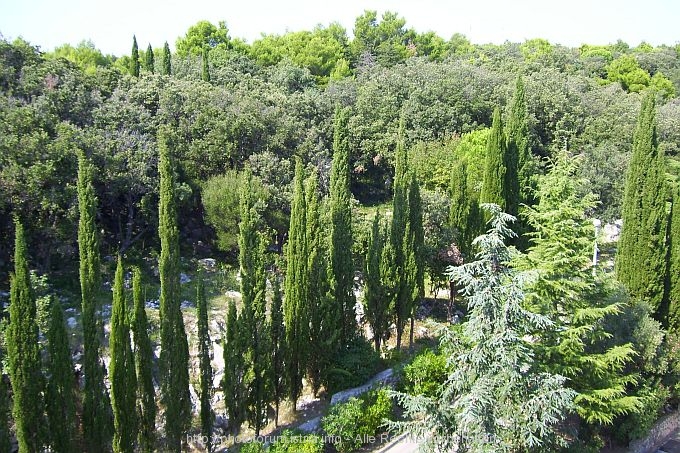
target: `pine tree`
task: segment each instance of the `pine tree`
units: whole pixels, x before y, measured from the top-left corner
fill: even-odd
[[[590,425],[610,424],[617,415],[636,411],[639,400],[628,393],[629,386],[635,382],[635,375],[626,366],[636,354],[630,344],[601,348],[596,346],[601,339],[612,337],[605,329],[605,320],[619,313],[622,307],[620,303],[613,302],[619,295],[611,290],[607,275],[594,274],[590,261],[593,247],[594,227],[587,215],[596,205],[596,198],[592,193],[584,195],[582,187],[585,183],[577,178],[580,159],[564,151],[559,153],[550,172],[542,179],[537,192],[537,203],[525,212],[533,232],[528,253],[517,260],[516,268],[536,274],[536,279],[526,286],[526,305],[534,311],[546,316],[552,321],[553,327],[549,330],[532,334],[541,364],[550,372],[568,377],[568,386],[578,393],[575,399],[576,412]]]
[[[424,236],[422,202],[420,192],[420,187],[416,176],[414,172],[410,172],[409,178],[408,205],[409,216],[408,233],[408,245],[405,253],[409,254],[409,262],[412,263],[409,273],[410,282],[409,285],[412,291],[410,309],[410,315],[411,323],[409,337],[409,349],[413,348],[414,327],[417,304],[416,302],[422,300],[424,295],[425,253]]]
[[[490,212],[490,231],[474,240],[480,251],[476,261],[449,269],[449,275],[464,287],[469,297],[469,320],[463,324],[459,335],[453,328],[444,332],[440,344],[449,364],[447,380],[435,397],[396,395],[404,407],[406,418],[419,415],[410,421],[391,424],[426,439],[426,446],[433,451],[461,451],[476,452],[491,451],[506,452],[539,450],[543,447],[553,451],[562,438],[556,432],[571,407],[574,392],[564,387],[565,379],[558,375],[541,372],[535,367],[528,334],[547,329],[551,325],[545,317],[531,313],[522,307],[524,277],[508,267],[510,251],[503,241],[514,233],[506,226],[515,218],[501,212],[497,205],[484,205]]]
[[[238,315],[235,302],[230,299],[227,312],[225,336],[223,340],[223,349],[225,368],[222,384],[225,402],[225,406],[232,434],[237,434],[246,417],[245,407],[246,403],[246,390],[245,382],[246,366],[244,354],[244,346],[241,340],[242,320]]]
[[[280,402],[285,398],[285,377],[284,358],[286,354],[285,341],[285,331],[283,311],[283,295],[281,289],[281,280],[276,270],[271,276],[273,291],[270,315],[270,343],[272,350],[271,373],[271,385],[273,400],[275,407],[275,424],[278,428],[278,423]]]
[[[0,451],[5,452],[11,452],[12,435],[10,428],[10,414],[9,405],[10,401],[7,383],[4,374],[0,372]],[[0,362],[4,357],[0,352]]]
[[[500,109],[497,107],[494,111],[493,116],[492,127],[487,144],[483,180],[483,184],[480,196],[480,203],[492,203],[501,206],[501,209],[505,210],[508,203],[508,193],[506,175],[506,141],[501,118]]]
[[[408,157],[403,141],[403,118],[395,153],[395,169],[393,203],[393,212],[391,230],[391,241],[395,259],[394,265],[397,277],[396,290],[394,305],[396,317],[397,343],[397,350],[401,347],[402,336],[406,322],[411,313],[413,291],[415,260],[409,247],[409,194]]]
[[[75,384],[71,354],[62,308],[58,302],[52,298],[50,302],[50,317],[48,333],[48,370],[49,376],[46,395],[46,407],[51,441],[52,451],[59,453],[70,453],[73,449],[73,440],[75,432]]]
[[[250,369],[247,375],[250,379],[247,383],[248,392],[247,417],[257,436],[267,417],[266,408],[269,359],[268,348],[268,336],[266,330],[265,315],[266,293],[266,278],[264,256],[266,251],[265,244],[259,231],[259,216],[254,205],[252,175],[247,169],[245,180],[240,193],[240,207],[241,221],[239,225],[239,258],[241,282],[241,290],[243,302],[243,323],[244,329],[240,332],[247,336],[243,343],[247,348],[247,355],[250,359]]]
[[[349,156],[349,133],[348,129],[349,115],[349,109],[338,107],[335,112],[333,152],[333,161],[331,170],[330,187],[331,240],[330,251],[331,287],[336,307],[333,314],[339,322],[338,326],[340,344],[345,344],[356,335],[355,308],[356,301],[353,289],[354,275],[354,270],[351,251],[353,242],[352,225]]]
[[[669,250],[669,262],[667,274],[668,284],[668,330],[675,333],[680,333],[680,186],[676,186],[673,194],[673,198],[671,216],[668,238]]]
[[[202,272],[199,272],[197,287],[197,316],[198,338],[198,349],[200,373],[200,403],[201,435],[208,440],[205,446],[207,452],[212,452],[213,416],[211,407],[213,370],[211,364],[211,343],[208,324],[208,309],[203,280]]]
[[[161,393],[161,401],[165,408],[165,431],[168,450],[181,452],[183,434],[189,425],[191,414],[191,404],[189,392],[188,359],[188,345],[180,305],[179,230],[177,222],[177,208],[174,190],[175,178],[170,146],[169,132],[161,127],[158,135],[160,188],[159,213],[159,234],[161,246],[161,253],[159,261],[159,270],[161,287],[160,298],[160,329],[161,351],[160,357]]]
[[[27,258],[27,248],[22,224],[15,219],[15,231],[14,274],[10,276],[10,304],[9,308],[10,322],[6,332],[10,376],[13,394],[13,413],[16,426],[16,435],[20,452],[36,452],[41,450],[42,442],[40,428],[42,424],[43,413],[41,360],[38,339],[38,326],[36,322],[36,303],[31,284]]]
[[[618,244],[616,260],[616,274],[619,280],[628,290],[632,296],[647,300],[655,311],[655,317],[665,322],[666,313],[662,303],[664,291],[665,265],[665,240],[667,223],[664,158],[663,151],[659,149],[657,140],[655,110],[655,94],[651,91],[643,99],[637,126],[634,136],[633,151],[626,179],[622,211],[623,227]]]
[[[137,383],[137,414],[139,426],[138,443],[140,450],[144,453],[150,453],[154,451],[156,427],[155,421],[156,413],[155,391],[153,381],[152,365],[153,361],[153,351],[148,332],[148,324],[141,284],[141,272],[138,267],[133,270],[132,285],[134,308],[134,314],[133,331],[135,347],[135,360]]]
[[[81,151],[79,157],[77,190],[78,188],[79,224],[78,235],[80,270],[84,357],[83,368],[85,379],[83,402],[83,432],[87,449],[92,452],[108,451],[112,435],[111,428],[113,424],[108,394],[104,385],[104,372],[100,357],[100,339],[103,335],[103,328],[96,316],[97,307],[96,296],[100,286],[100,262],[97,230],[95,222],[97,206],[97,201],[92,181],[93,168]]]
[[[307,283],[308,275],[307,262],[308,256],[306,230],[307,226],[304,181],[304,169],[299,157],[296,163],[288,242],[286,248],[287,270],[285,284],[284,315],[286,334],[286,347],[287,355],[285,360],[287,381],[289,386],[288,395],[294,406],[302,390],[302,382],[307,366],[307,358],[309,342],[308,288]]]
[[[134,358],[131,347],[126,298],[124,292],[124,280],[122,259],[119,255],[113,288],[113,299],[111,321],[110,348],[111,358],[110,369],[111,393],[111,401],[114,417],[114,425],[113,450],[117,453],[133,453],[138,431],[138,427],[136,415],[136,391],[137,387]]]
[[[161,71],[161,75],[171,75],[171,55],[168,43],[166,41],[163,48],[162,59]]]
[[[381,343],[386,339],[389,333],[390,313],[390,295],[382,274],[383,268],[382,266],[386,239],[381,217],[379,210],[376,210],[369,239],[366,259],[364,300],[366,304],[367,319],[373,333],[373,338],[376,352],[380,352]]]
[[[155,64],[154,53],[150,43],[149,43],[146,51],[145,58],[145,69],[153,74],[155,70]]]
[[[327,243],[322,227],[320,203],[318,189],[318,174],[314,170],[306,180],[306,244],[308,260],[307,269],[307,297],[309,324],[309,338],[311,350],[320,352],[315,354],[309,354],[307,358],[308,373],[314,395],[318,393],[323,379],[329,366],[332,355],[328,347],[337,342],[337,332],[329,332],[325,320],[326,308],[331,304],[329,280],[328,276]]]
[[[204,48],[202,52],[202,80],[205,82],[210,82],[211,78],[210,79],[209,62],[209,53],[207,48]]]
[[[138,49],[138,45],[136,40],[136,36],[133,35],[133,44],[131,54],[130,65],[129,70],[131,75],[135,77],[139,77],[140,73],[140,62]]]

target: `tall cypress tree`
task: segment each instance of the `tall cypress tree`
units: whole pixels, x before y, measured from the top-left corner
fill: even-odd
[[[137,387],[134,358],[131,347],[126,298],[124,292],[124,281],[122,259],[119,255],[113,286],[113,299],[111,321],[110,348],[111,354],[110,372],[111,390],[111,401],[114,417],[114,425],[113,450],[117,453],[133,453],[138,431],[136,408],[136,391]]]
[[[411,285],[415,280],[411,272],[414,268],[415,260],[410,260],[412,252],[409,248],[409,199],[408,193],[409,179],[407,171],[408,163],[408,156],[403,140],[404,133],[402,120],[395,156],[395,169],[392,217],[390,237],[394,253],[396,274],[397,278],[394,304],[397,335],[396,340],[398,350],[401,346],[402,337],[406,322],[411,312],[413,290]]]
[[[38,339],[38,326],[36,320],[36,302],[31,285],[27,257],[27,248],[22,224],[15,219],[15,231],[14,274],[10,276],[10,304],[9,308],[10,322],[6,332],[10,375],[13,393],[13,413],[16,426],[16,435],[20,452],[36,452],[41,450],[42,442],[40,429],[43,415],[41,360]]]
[[[294,406],[302,390],[302,382],[307,366],[307,358],[309,342],[309,325],[307,297],[308,293],[307,280],[308,276],[307,263],[308,255],[306,235],[307,231],[305,190],[304,185],[304,169],[301,161],[298,157],[296,164],[288,241],[286,248],[287,271],[285,284],[284,316],[286,332],[286,374],[289,387],[288,394]]]
[[[326,310],[331,303],[330,290],[328,274],[327,241],[322,229],[321,214],[321,203],[319,198],[317,173],[315,169],[306,180],[306,243],[308,260],[307,269],[307,297],[309,324],[309,340],[312,351],[318,351],[314,354],[310,353],[307,361],[308,373],[314,394],[317,394],[330,363],[333,354],[329,347],[337,342],[340,334],[328,328]]]
[[[206,451],[211,452],[213,448],[211,440],[213,432],[213,414],[211,409],[213,372],[210,359],[211,353],[210,346],[211,344],[208,325],[208,309],[203,280],[202,272],[199,272],[197,287],[197,316],[198,338],[198,347],[200,375],[200,405],[201,435],[207,439]]]
[[[522,76],[518,75],[514,94],[510,107],[510,112],[507,123],[507,153],[509,157],[506,162],[506,166],[511,161],[517,163],[507,172],[506,184],[512,200],[516,200],[520,203],[531,204],[533,196],[532,183],[531,179],[534,171],[529,142],[528,113],[525,96],[525,90]],[[517,209],[516,205],[509,208]]]
[[[210,82],[209,57],[209,52],[207,48],[204,48],[202,52],[202,80],[205,82]]]
[[[10,431],[10,414],[9,405],[10,401],[7,383],[5,379],[4,374],[0,372],[0,451],[5,452],[11,452],[12,433]],[[0,362],[3,358],[2,352],[0,349]]]
[[[161,75],[171,75],[171,54],[167,40],[164,44],[162,56]]]
[[[286,353],[285,342],[285,331],[283,311],[283,295],[281,289],[281,280],[276,270],[271,276],[273,291],[270,315],[269,329],[270,335],[270,343],[272,350],[272,362],[270,373],[272,394],[275,407],[275,424],[278,428],[278,423],[280,402],[285,398],[285,377],[284,358]]]
[[[665,311],[662,306],[666,261],[665,242],[667,222],[665,194],[665,175],[663,151],[659,149],[657,140],[655,110],[655,92],[649,92],[643,99],[633,143],[633,152],[627,174],[622,212],[623,226],[618,245],[616,260],[616,274],[619,280],[628,290],[632,296],[646,299],[652,306],[658,319],[665,321]]]
[[[229,302],[227,313],[225,335],[223,342],[223,349],[225,368],[222,385],[225,401],[225,406],[232,434],[237,434],[246,417],[246,388],[245,384],[246,366],[244,353],[245,348],[241,340],[241,319],[238,315],[235,302],[232,298]]]
[[[146,51],[145,58],[145,69],[153,74],[155,70],[155,62],[154,53],[150,43],[149,43]]]
[[[148,324],[141,284],[141,272],[138,267],[133,270],[132,286],[134,306],[134,314],[133,331],[135,347],[135,362],[137,382],[137,414],[139,426],[138,443],[140,450],[144,453],[154,452],[156,427],[155,423],[156,413],[155,391],[153,383],[152,365],[153,361],[153,351],[148,332]]]
[[[96,314],[97,309],[96,296],[100,286],[100,262],[97,230],[95,222],[97,202],[92,182],[93,168],[81,151],[79,157],[77,190],[78,189],[79,218],[78,239],[80,263],[81,307],[83,330],[84,361],[83,368],[85,379],[83,402],[83,431],[87,449],[91,452],[106,451],[110,446],[112,421],[108,396],[104,383],[103,369],[100,359],[100,339],[103,335],[101,323],[97,321]]]
[[[487,144],[483,180],[483,184],[480,196],[480,203],[493,203],[498,205],[505,211],[508,205],[508,196],[506,174],[506,140],[504,135],[500,109],[497,107],[494,111],[493,116],[492,127]]]
[[[161,384],[161,401],[165,408],[165,428],[168,450],[180,452],[182,447],[182,436],[189,424],[191,415],[191,404],[189,392],[188,358],[188,344],[180,306],[179,230],[177,220],[177,210],[175,194],[175,176],[170,147],[170,139],[168,131],[161,127],[158,134],[160,187],[159,214],[159,232],[161,247],[161,253],[159,261],[160,287],[160,328],[161,352],[160,356]]]
[[[461,252],[466,256],[469,254],[476,230],[473,224],[472,211],[472,207],[475,202],[472,198],[472,195],[468,189],[467,165],[463,160],[456,163],[452,170],[449,191],[451,202],[449,217],[449,223],[453,228],[457,235],[457,244]]]
[[[420,192],[420,186],[414,171],[410,173],[409,181],[408,204],[409,210],[408,241],[408,247],[406,251],[411,257],[409,259],[413,267],[410,271],[410,275],[412,279],[410,285],[412,293],[410,315],[411,323],[409,335],[409,348],[413,349],[413,341],[415,317],[415,311],[417,307],[417,302],[421,300],[424,296],[425,251],[422,203]]]
[[[71,354],[62,308],[58,301],[52,298],[50,302],[50,317],[48,333],[48,367],[49,377],[47,387],[46,407],[51,441],[52,451],[59,453],[70,453],[73,449],[73,441],[75,430],[75,384]]]
[[[139,56],[138,45],[136,40],[136,36],[133,35],[133,44],[131,54],[130,65],[129,70],[131,75],[135,77],[139,77],[140,73],[140,61]]]
[[[337,311],[333,314],[339,319],[340,344],[345,344],[356,335],[355,308],[356,301],[353,289],[354,275],[354,270],[351,251],[353,242],[352,225],[349,156],[349,133],[348,129],[349,115],[349,109],[338,107],[335,112],[334,128],[333,161],[331,171],[330,186],[331,242],[330,249],[331,285]]]
[[[673,195],[670,225],[668,236],[668,245],[669,263],[667,271],[668,287],[668,326],[669,330],[675,333],[680,333],[680,186],[676,186]]]
[[[376,210],[369,239],[367,254],[366,258],[364,299],[366,303],[367,319],[372,330],[374,343],[376,352],[380,352],[381,343],[386,337],[389,332],[389,323],[390,319],[389,315],[390,299],[381,271],[381,267],[386,240],[379,210]]]

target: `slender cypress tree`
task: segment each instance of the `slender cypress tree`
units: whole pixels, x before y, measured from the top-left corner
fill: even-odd
[[[129,69],[131,75],[135,77],[139,77],[140,73],[140,61],[139,56],[138,45],[136,40],[136,36],[133,35],[133,44],[131,54],[130,65]]]
[[[5,452],[11,452],[12,433],[10,431],[10,416],[9,405],[10,401],[8,390],[8,386],[4,374],[0,373],[0,451]],[[0,362],[3,358],[2,352],[0,349]]]
[[[62,308],[58,302],[52,298],[50,302],[50,319],[48,333],[48,367],[49,377],[47,387],[46,407],[51,441],[52,451],[59,453],[70,453],[73,449],[73,441],[75,430],[75,385],[72,360]]]
[[[408,248],[405,252],[412,256],[413,267],[410,271],[410,275],[413,280],[410,284],[412,290],[410,319],[411,323],[409,335],[409,348],[413,348],[415,313],[417,306],[417,302],[423,299],[424,295],[425,253],[424,236],[422,202],[420,192],[420,187],[416,176],[414,172],[410,172],[409,182],[408,203],[409,209]]]
[[[468,190],[467,165],[464,161],[460,161],[454,166],[451,174],[450,191],[451,206],[449,217],[449,223],[453,228],[457,235],[457,244],[461,252],[465,255],[469,253],[475,230],[472,224],[472,217],[471,219],[473,201]]]
[[[390,306],[390,301],[381,270],[385,244],[385,232],[382,226],[381,216],[379,210],[376,210],[369,239],[366,261],[365,276],[365,289],[364,294],[367,310],[367,319],[372,330],[374,343],[376,352],[380,352],[381,343],[386,338],[389,331],[389,323],[390,319],[388,310]]]
[[[226,411],[228,416],[229,424],[232,434],[237,434],[246,417],[246,393],[245,382],[246,366],[244,352],[245,347],[242,343],[240,332],[242,319],[238,316],[235,301],[230,299],[227,312],[225,336],[223,342],[223,349],[225,368],[222,384],[224,394]]]
[[[507,123],[507,155],[506,166],[509,170],[506,174],[506,182],[510,198],[514,202],[516,199],[519,203],[532,204],[533,192],[531,179],[534,171],[529,144],[528,114],[525,96],[525,90],[522,76],[518,75],[514,94],[510,108],[510,112]],[[516,165],[510,166],[510,162],[516,162]],[[511,209],[517,209],[517,206],[510,206]]]
[[[156,427],[155,423],[156,413],[155,392],[153,381],[152,365],[153,361],[153,351],[148,332],[148,324],[141,284],[141,272],[138,267],[133,270],[132,286],[134,306],[134,316],[133,331],[135,347],[135,361],[137,381],[137,414],[139,426],[138,443],[140,450],[144,453],[150,453],[154,451]]]
[[[318,188],[318,176],[315,169],[306,180],[306,243],[308,260],[307,271],[307,296],[309,324],[309,334],[311,350],[318,352],[309,354],[307,362],[309,379],[311,383],[313,392],[317,395],[333,355],[328,346],[337,343],[338,333],[328,329],[325,316],[327,307],[333,302],[329,296],[330,292],[328,273],[327,244],[321,221],[321,212]]]
[[[162,56],[161,75],[171,75],[171,55],[168,43],[167,44],[167,40],[164,44]]]
[[[209,52],[207,48],[204,48],[202,52],[202,80],[206,82],[210,82],[209,59]]]
[[[93,452],[108,451],[112,433],[110,429],[112,425],[110,403],[104,383],[104,375],[100,357],[100,339],[103,335],[101,323],[97,321],[96,314],[97,309],[96,296],[100,286],[100,262],[97,230],[95,222],[97,202],[92,182],[93,169],[83,152],[79,152],[78,187],[79,222],[78,237],[80,264],[80,273],[84,358],[83,368],[85,379],[83,402],[83,431],[87,450]]]
[[[197,287],[197,307],[198,347],[200,374],[200,403],[201,435],[207,439],[206,451],[211,452],[213,448],[212,444],[213,424],[213,414],[211,409],[213,372],[210,359],[211,355],[209,330],[208,325],[208,309],[203,280],[202,272],[199,272]]]
[[[663,151],[659,149],[657,140],[655,110],[655,93],[649,92],[643,99],[637,126],[634,136],[633,151],[627,175],[622,213],[623,227],[618,245],[616,261],[616,273],[619,280],[628,290],[632,296],[643,298],[650,302],[658,319],[665,322],[662,304],[663,297],[666,260],[665,243],[667,222],[664,159]]]
[[[113,450],[117,453],[133,453],[138,431],[136,408],[136,391],[137,387],[134,358],[130,342],[130,334],[127,313],[127,304],[124,292],[124,281],[122,259],[119,255],[114,281],[111,323],[110,345],[111,355],[110,371],[111,389],[111,401],[114,417],[114,425]]]
[[[285,398],[285,377],[284,358],[286,353],[285,342],[285,330],[283,312],[283,295],[281,289],[281,282],[278,274],[275,270],[271,275],[273,291],[270,315],[270,343],[272,350],[271,385],[273,400],[275,407],[275,426],[278,427],[278,423],[280,402]]]
[[[155,64],[154,53],[150,43],[149,43],[146,51],[145,58],[145,69],[153,74],[155,70]]]
[[[409,261],[411,253],[409,246],[409,222],[408,189],[409,181],[407,172],[408,162],[408,156],[403,140],[403,118],[395,153],[395,169],[393,203],[393,212],[391,230],[391,241],[395,259],[394,265],[397,277],[396,290],[394,304],[396,319],[397,341],[397,349],[401,348],[402,336],[406,322],[411,312],[412,298],[413,291],[411,285],[415,280],[411,274],[415,260]]]
[[[483,184],[480,196],[480,203],[493,203],[499,205],[503,211],[506,209],[508,202],[508,196],[506,178],[506,140],[504,134],[500,110],[497,106],[493,114],[492,128],[488,139],[486,152]]]
[[[333,154],[330,183],[331,243],[330,249],[331,285],[337,310],[334,314],[339,321],[340,344],[345,344],[356,335],[355,308],[356,301],[353,289],[354,275],[354,270],[351,251],[353,242],[351,204],[349,157],[349,133],[348,129],[349,115],[349,109],[338,107],[335,112]]]
[[[302,392],[302,382],[307,366],[307,358],[309,342],[309,323],[307,298],[308,292],[307,281],[308,275],[307,262],[308,256],[306,232],[307,225],[306,216],[306,205],[304,183],[304,169],[301,161],[298,157],[296,164],[288,241],[286,249],[287,271],[285,284],[284,316],[286,332],[286,374],[289,387],[288,394],[294,405]]]
[[[40,429],[43,415],[41,360],[38,339],[38,326],[36,322],[36,303],[31,285],[27,257],[27,248],[22,224],[15,219],[15,233],[14,274],[10,276],[10,323],[6,331],[10,376],[13,393],[13,413],[16,426],[16,435],[20,452],[36,452],[41,450],[42,442]]]
[[[177,222],[177,208],[174,190],[175,178],[170,146],[170,138],[166,129],[160,128],[158,136],[160,188],[159,213],[159,232],[161,247],[161,253],[159,261],[159,269],[161,289],[160,296],[160,325],[161,353],[160,357],[161,383],[161,401],[165,408],[165,431],[168,450],[180,452],[182,448],[182,436],[189,424],[191,415],[191,405],[189,391],[188,358],[188,345],[180,305],[179,230]]]
[[[675,333],[680,333],[680,187],[676,186],[673,195],[672,210],[668,237],[669,251],[669,261],[667,277],[668,279],[668,326],[669,330]]]

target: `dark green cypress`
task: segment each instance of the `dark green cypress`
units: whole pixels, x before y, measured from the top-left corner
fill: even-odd
[[[333,161],[331,170],[330,187],[331,241],[330,252],[331,282],[332,292],[335,299],[337,320],[339,320],[340,344],[345,344],[356,335],[355,308],[356,301],[353,289],[354,277],[354,270],[352,256],[352,246],[353,242],[349,160],[350,156],[348,124],[350,113],[349,109],[338,107],[335,112],[333,152]]]
[[[167,40],[164,44],[162,56],[161,75],[171,75],[171,54]]]
[[[15,219],[15,231],[14,274],[10,276],[10,304],[9,308],[10,322],[6,332],[10,375],[13,393],[13,413],[16,426],[16,435],[20,452],[36,452],[41,450],[42,440],[40,435],[43,413],[41,360],[38,339],[38,326],[36,320],[36,302],[31,285],[27,257],[27,248],[22,224]]]
[[[246,395],[245,382],[246,366],[244,353],[245,348],[241,340],[241,319],[238,315],[235,303],[233,299],[229,301],[226,322],[225,336],[223,340],[223,351],[225,366],[225,371],[222,382],[222,387],[225,400],[225,408],[228,416],[231,433],[235,436],[246,418]]]
[[[48,333],[48,377],[46,405],[52,450],[57,453],[70,453],[73,449],[73,440],[75,432],[75,384],[72,359],[62,308],[58,301],[52,298],[50,302],[50,319]]]
[[[205,444],[206,451],[211,452],[213,448],[212,442],[213,426],[214,417],[211,409],[213,372],[210,359],[211,355],[211,344],[208,323],[208,309],[203,280],[203,273],[199,272],[197,284],[197,316],[198,338],[198,349],[200,374],[200,405],[201,435],[209,441]]]
[[[0,452],[11,452],[12,434],[10,430],[10,412],[9,407],[10,401],[7,383],[4,374],[0,371]],[[0,349],[0,361],[4,360],[3,359],[2,351]]]
[[[100,339],[103,335],[101,323],[97,321],[96,314],[97,308],[96,295],[100,287],[100,261],[97,230],[95,222],[97,201],[92,182],[93,169],[84,154],[80,151],[78,171],[78,190],[79,222],[78,237],[80,264],[80,274],[84,356],[83,369],[85,377],[85,384],[83,400],[83,431],[87,450],[94,453],[108,450],[111,439],[113,425],[109,400],[104,383],[104,372],[100,357]]]
[[[153,74],[155,70],[155,62],[154,53],[150,43],[149,43],[146,51],[145,58],[145,69]]]
[[[273,400],[275,407],[275,426],[278,427],[278,423],[280,402],[285,398],[285,377],[284,358],[286,353],[285,342],[285,330],[283,312],[283,295],[281,289],[281,282],[277,270],[270,275],[272,282],[273,293],[270,314],[270,343],[272,350],[271,385]]]
[[[680,186],[676,186],[673,195],[670,225],[668,237],[669,252],[669,260],[667,277],[668,279],[668,329],[676,334],[680,332]]]
[[[209,52],[207,48],[204,48],[202,52],[202,80],[205,82],[210,82],[209,59]]]
[[[150,453],[154,451],[156,435],[156,426],[155,422],[156,412],[155,392],[153,381],[152,365],[153,361],[153,351],[148,332],[148,324],[141,284],[141,272],[138,267],[133,270],[132,286],[134,306],[134,316],[133,331],[135,347],[135,361],[137,381],[137,414],[139,424],[138,445],[142,453]]]
[[[409,220],[408,233],[408,246],[406,252],[411,255],[410,261],[413,266],[409,273],[412,279],[410,286],[412,290],[410,315],[411,323],[409,335],[409,348],[413,349],[413,341],[415,317],[415,312],[419,302],[424,298],[425,251],[422,203],[420,192],[420,186],[417,178],[414,172],[410,172],[409,183],[408,202]]]
[[[304,184],[304,169],[301,161],[298,157],[293,185],[293,201],[292,199],[288,242],[286,248],[287,271],[285,284],[284,316],[286,332],[286,369],[287,381],[289,386],[288,395],[294,406],[302,390],[302,382],[307,366],[306,361],[309,343],[309,322],[307,297],[308,293],[307,281],[308,275],[307,262],[308,256],[306,232],[307,225],[306,216],[306,204]]]
[[[616,273],[619,280],[628,290],[632,296],[645,299],[651,304],[659,319],[665,321],[662,304],[666,266],[665,238],[667,225],[664,156],[658,145],[656,129],[655,108],[655,92],[649,92],[643,99],[633,143],[633,152],[627,174],[622,212],[623,226],[618,245],[616,260]]]
[[[114,417],[114,425],[113,450],[117,453],[133,453],[138,431],[136,408],[136,391],[137,387],[134,358],[130,342],[130,336],[126,297],[124,291],[124,280],[122,259],[119,255],[113,286],[113,299],[111,321],[110,346],[111,360],[110,365],[111,401]]]
[[[497,107],[494,111],[493,116],[492,127],[487,144],[483,180],[483,184],[480,196],[480,203],[491,203],[499,205],[504,212],[508,208],[508,203],[506,181],[506,140],[504,135],[500,109]]]
[[[133,44],[131,54],[130,65],[129,69],[131,75],[135,77],[139,77],[140,73],[140,61],[139,56],[138,45],[136,40],[136,36],[133,35]]]
[[[523,77],[519,75],[516,81],[515,92],[510,107],[510,112],[507,123],[507,153],[509,157],[506,161],[507,171],[506,183],[511,200],[530,205],[533,199],[533,190],[532,177],[534,170],[529,144],[528,112],[526,103]],[[508,165],[511,161],[517,163],[512,168]],[[512,209],[518,210],[518,206],[511,206]],[[517,215],[511,211],[507,210],[510,214]]]
[[[451,179],[449,191],[451,202],[449,217],[449,222],[456,233],[456,242],[461,252],[466,256],[470,250],[475,229],[471,226],[471,214],[473,202],[471,195],[468,189],[467,164],[463,161],[459,161],[453,168],[451,175]]]
[[[191,404],[189,392],[188,358],[188,344],[180,304],[180,275],[179,230],[177,220],[177,210],[175,194],[175,175],[171,153],[169,132],[164,128],[160,128],[158,135],[160,188],[159,193],[159,234],[161,246],[161,253],[159,261],[160,287],[160,326],[161,352],[160,356],[161,394],[161,401],[165,408],[165,431],[168,450],[180,452],[182,448],[183,434],[189,426],[191,415]]]
[[[328,273],[327,242],[322,226],[317,173],[315,169],[306,180],[306,242],[308,260],[307,271],[307,296],[309,323],[309,334],[311,350],[318,353],[308,355],[307,365],[309,378],[314,394],[318,393],[325,373],[330,363],[332,353],[328,350],[328,346],[334,344],[338,336],[335,332],[328,332],[325,315],[327,307],[331,301],[329,296],[330,290]]]
[[[412,290],[411,283],[416,280],[411,277],[410,272],[413,268],[415,261],[409,263],[409,252],[408,248],[409,224],[408,189],[409,181],[407,172],[408,164],[408,156],[403,140],[404,131],[402,119],[395,155],[395,174],[393,188],[393,212],[390,236],[395,259],[394,266],[397,278],[394,305],[396,319],[397,341],[397,350],[401,347],[402,337],[406,322],[411,312],[412,298]]]
[[[384,253],[385,243],[385,232],[382,226],[381,216],[379,210],[376,210],[369,239],[365,267],[365,284],[364,299],[366,303],[366,307],[367,319],[373,334],[374,345],[377,352],[380,352],[381,344],[389,332],[389,314],[388,312],[390,299],[385,288],[385,284],[381,270],[381,266]]]

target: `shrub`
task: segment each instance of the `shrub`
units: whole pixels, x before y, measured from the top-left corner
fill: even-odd
[[[621,417],[618,423],[614,423],[614,430],[613,435],[616,440],[626,444],[632,440],[639,439],[647,435],[654,424],[658,419],[661,414],[665,403],[670,396],[670,392],[664,387],[645,386],[640,391],[638,395],[642,397],[643,405],[639,412],[635,413],[631,413]]]
[[[338,354],[325,377],[325,386],[329,393],[333,393],[341,390],[358,386],[363,384],[376,373],[378,372],[382,365],[379,354],[375,352],[370,342],[362,336],[358,338],[351,340],[347,346]]]
[[[242,453],[263,453],[266,451],[262,443],[261,443],[257,441],[253,441],[246,443],[241,446],[239,452]]]
[[[298,431],[288,430],[284,430],[279,436],[276,442],[269,447],[268,452],[271,453],[321,453],[324,449],[324,444],[323,440],[320,436],[313,434],[304,434]]]
[[[419,355],[408,365],[404,367],[402,384],[404,392],[413,395],[422,395],[430,397],[436,396],[442,384],[446,381],[448,372],[446,364],[446,357],[442,354],[435,354],[432,350],[427,350]]]

